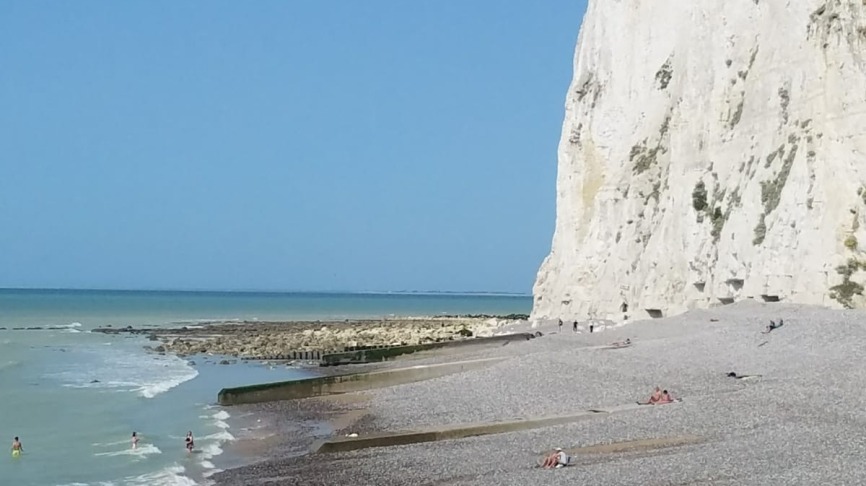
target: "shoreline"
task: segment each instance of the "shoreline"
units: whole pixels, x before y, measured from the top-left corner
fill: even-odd
[[[207,478],[212,482],[227,471],[256,469],[258,465],[272,461],[309,456],[311,447],[316,441],[354,432],[372,433],[376,426],[370,416],[370,398],[361,393],[348,393],[296,400],[219,407],[229,413],[229,432],[236,438],[221,445],[225,452],[213,460],[218,471]],[[185,356],[177,355],[183,359],[192,360],[211,366],[226,363],[225,368],[266,366],[296,370],[305,374],[307,378],[371,372],[417,365],[418,363],[445,362],[462,355],[473,354],[471,350],[442,348],[403,356],[384,362],[323,367],[301,362],[249,359],[210,354]],[[429,322],[432,318],[420,317],[390,319],[392,325],[404,325],[408,322]],[[267,326],[256,330],[259,334],[275,328],[279,331],[290,322],[274,323],[251,323]],[[509,327],[530,327],[526,321],[504,321],[496,328],[504,330]],[[378,326],[382,320],[349,320],[357,329],[369,325]],[[191,336],[209,335],[213,329],[205,327],[185,330]],[[230,323],[230,329],[234,332],[241,331],[242,323]],[[163,329],[164,336],[173,336],[177,329]],[[303,327],[289,332],[302,333],[310,327]],[[483,325],[489,318],[472,318]],[[437,323],[455,318],[434,318]],[[255,384],[263,382],[249,381],[238,386]],[[217,329],[223,330],[226,323],[219,323]],[[459,318],[461,328],[466,318]],[[165,349],[165,354],[175,354],[169,349]]]
[[[309,461],[325,464],[330,462],[329,458],[316,455],[312,448],[318,442],[351,434],[366,435],[387,432],[386,428],[381,427],[372,407],[376,391],[387,386],[381,386],[369,390],[292,400],[228,406],[223,409],[252,415],[280,431],[269,437],[249,438],[244,441],[233,441],[226,449],[244,457],[246,462],[223,468],[221,472],[211,477],[219,486],[226,484],[244,484],[248,476],[259,477],[269,477],[275,463],[292,463],[305,464]],[[405,355],[386,362],[315,368],[317,376],[365,373],[443,364],[483,356],[498,356],[504,348],[500,345],[475,348],[446,348]],[[528,322],[518,323],[509,323],[513,332],[529,330],[531,326]],[[512,352],[519,351],[520,344],[508,347]],[[310,475],[321,474],[307,472],[304,476],[307,481]],[[286,437],[282,439],[271,437],[274,435]],[[300,430],[300,434],[290,434]]]
[[[311,455],[311,449],[316,442],[350,433],[369,416],[369,399],[355,394],[346,394],[287,401],[220,407],[231,415],[228,421],[235,439],[223,444],[224,453],[215,459],[217,470],[206,479],[214,484],[222,484],[221,476],[235,474],[241,470],[245,476],[250,471],[258,471],[254,474],[265,473],[270,462],[305,458]]]
[[[215,389],[226,384],[238,384],[253,381],[281,381],[306,378],[313,375],[301,368],[282,366],[271,366],[256,362],[238,362],[229,366],[219,364],[218,356],[194,356],[193,359],[173,356],[195,371],[197,375],[163,392],[170,398],[155,397],[159,400],[187,400],[192,409],[202,408],[197,415],[199,422],[190,422],[183,428],[192,430],[196,438],[196,453],[181,463],[185,470],[179,474],[199,484],[212,484],[210,477],[222,470],[247,463],[248,459],[233,456],[231,444],[237,440],[242,427],[246,426],[245,422],[248,418],[232,409],[220,406],[215,399]],[[154,432],[164,436],[173,432]],[[181,430],[173,433],[183,438]],[[167,450],[163,448],[163,452],[168,453],[171,449]]]

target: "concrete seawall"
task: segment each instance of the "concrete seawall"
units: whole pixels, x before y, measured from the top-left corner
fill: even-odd
[[[470,370],[483,368],[504,360],[506,358],[489,358],[475,360],[413,367],[364,373],[357,373],[300,380],[262,384],[222,389],[218,395],[218,403],[224,406],[306,398],[354,392],[421,381]]]

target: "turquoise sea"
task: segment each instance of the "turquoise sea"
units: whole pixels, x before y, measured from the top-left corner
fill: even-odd
[[[6,452],[0,455],[0,484],[21,486],[66,485],[185,485],[208,484],[207,478],[220,468],[220,456],[226,442],[234,440],[231,411],[215,405],[216,394],[223,387],[258,382],[304,378],[310,372],[299,369],[252,364],[222,366],[195,359],[194,365],[183,359],[147,353],[142,347],[149,343],[136,336],[115,336],[89,332],[96,327],[196,325],[208,321],[333,319],[416,315],[529,313],[532,304],[529,296],[442,294],[236,293],[223,292],[20,290],[0,290],[0,363],[0,441],[6,440]],[[196,437],[196,451],[188,455],[183,446],[183,437],[190,429]],[[8,451],[14,436],[20,436],[25,451],[15,459]],[[138,448],[132,451],[130,437],[135,430],[141,438]],[[27,327],[39,330],[14,330]]]

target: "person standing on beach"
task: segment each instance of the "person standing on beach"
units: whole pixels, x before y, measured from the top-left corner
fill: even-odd
[[[578,323],[579,322],[575,321],[573,323],[573,332],[577,332]]]
[[[559,319],[558,323],[559,329],[560,334],[562,331],[563,322],[562,319]]]
[[[138,439],[137,434],[134,430],[134,432],[132,432],[132,440],[131,438],[132,445],[132,449],[136,449],[139,441],[139,437]]]
[[[19,456],[23,451],[23,446],[19,439],[20,438],[16,436],[13,441],[11,449],[12,451],[12,455],[15,457]]]

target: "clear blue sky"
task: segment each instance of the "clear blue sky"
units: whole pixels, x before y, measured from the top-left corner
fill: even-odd
[[[310,290],[449,290],[530,292],[538,266],[549,250],[555,214],[556,153],[574,48],[586,1],[313,1],[199,2],[179,1],[89,2],[17,0],[0,2],[0,287]]]

